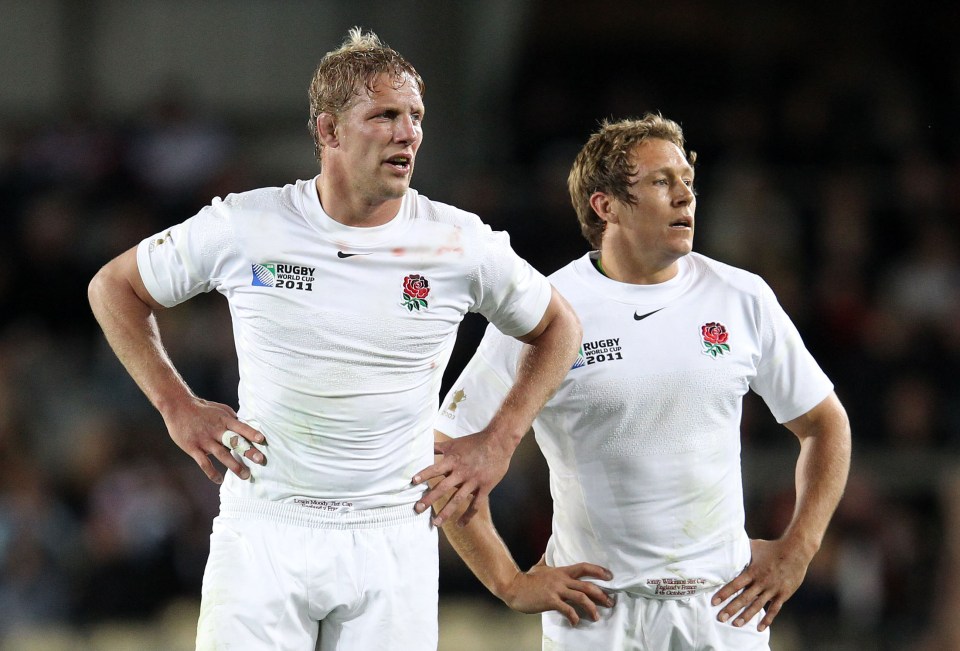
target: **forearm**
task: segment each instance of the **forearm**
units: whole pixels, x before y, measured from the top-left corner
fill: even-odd
[[[492,418],[487,428],[493,439],[510,446],[511,452],[530,428],[535,417],[555,392],[575,360],[582,336],[580,324],[575,314],[563,298],[554,291],[551,319],[535,337],[523,338],[526,344],[520,356],[515,381],[496,414]]]
[[[190,389],[174,367],[161,342],[154,311],[161,308],[146,289],[137,267],[135,249],[130,249],[103,267],[89,283],[88,294],[90,305],[110,345],[123,365],[150,401],[161,414],[173,441],[194,460],[211,481],[221,484],[224,476],[211,462],[213,457],[243,480],[251,477],[250,470],[237,457],[262,465],[267,463],[262,451],[238,442],[242,438],[254,443],[265,443],[262,433],[239,420],[235,411],[227,405],[199,399]],[[233,440],[223,439],[226,432],[237,435]]]
[[[153,405],[162,413],[194,395],[176,370],[162,344],[153,308],[139,295],[129,279],[130,266],[136,262],[130,258],[132,252],[127,252],[101,269],[91,281],[88,288],[88,297],[93,312],[109,344],[124,367]]]
[[[793,517],[781,538],[792,543],[811,559],[819,548],[831,518],[843,494],[849,471],[851,451],[851,440],[849,424],[846,415],[835,396],[831,396],[824,403],[822,413],[806,428],[802,430],[801,448],[796,467],[796,504]]]
[[[456,523],[462,513],[458,513],[444,525],[442,529],[448,541],[464,562],[483,585],[494,595],[510,605],[509,588],[515,578],[521,571],[493,524],[489,506],[484,504],[466,526],[460,526]],[[445,498],[442,503],[435,506],[437,513],[446,502]]]
[[[734,626],[742,626],[749,621],[762,609],[766,611],[757,627],[761,631],[771,625],[785,603],[800,586],[812,559],[819,549],[828,524],[841,498],[849,469],[850,455],[850,430],[846,415],[836,396],[832,394],[804,415],[784,424],[799,438],[801,449],[796,468],[796,505],[790,522],[778,540],[751,540],[751,561],[734,579],[725,585],[714,596],[712,602],[716,607],[729,599],[716,616],[720,622],[731,621]]]

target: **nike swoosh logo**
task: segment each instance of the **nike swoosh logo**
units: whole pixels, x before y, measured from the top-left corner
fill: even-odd
[[[635,312],[634,317],[635,320],[639,321],[644,319],[660,311],[665,308],[660,308],[648,313],[641,315]]]
[[[337,251],[337,256],[342,259],[351,257],[359,255],[369,255],[373,252],[363,253],[345,253],[341,251]]]

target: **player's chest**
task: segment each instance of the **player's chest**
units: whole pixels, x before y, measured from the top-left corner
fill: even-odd
[[[706,377],[742,388],[755,375],[760,359],[760,345],[755,315],[749,306],[736,301],[687,301],[679,304],[637,307],[618,303],[592,304],[578,308],[584,333],[577,359],[567,377],[568,384],[604,383],[611,379],[650,383],[667,376],[673,384],[688,376],[691,383],[700,383]]]
[[[267,315],[294,305],[307,313],[321,311],[360,315],[368,318],[458,321],[469,307],[471,288],[463,259],[426,252],[409,252],[405,249],[387,246],[363,248],[338,246],[320,241],[310,246],[294,246],[249,259],[239,266],[230,281],[233,302],[241,309]]]

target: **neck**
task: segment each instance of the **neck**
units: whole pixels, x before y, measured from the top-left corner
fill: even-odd
[[[321,206],[326,214],[334,220],[345,225],[355,227],[372,227],[386,224],[398,214],[402,203],[402,197],[372,201],[367,199],[352,191],[347,184],[328,173],[321,172],[316,181],[316,189]]]
[[[625,255],[614,247],[605,247],[601,249],[597,264],[598,270],[606,276],[616,281],[630,284],[645,285],[658,284],[669,280],[676,276],[679,270],[678,258],[667,260],[649,260],[640,255]]]

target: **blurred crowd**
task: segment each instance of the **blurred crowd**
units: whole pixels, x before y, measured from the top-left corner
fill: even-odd
[[[105,123],[79,106],[58,121],[8,130],[0,173],[0,203],[6,208],[0,231],[0,440],[5,470],[0,479],[0,635],[20,626],[64,621],[82,625],[96,620],[147,616],[177,595],[197,592],[205,558],[210,522],[217,509],[217,490],[165,436],[162,422],[109,352],[86,303],[86,284],[101,264],[146,236],[196,211],[198,194],[223,193],[216,185],[230,174],[231,133],[218,125],[188,118],[175,98],[160,102],[134,124]],[[229,326],[212,302],[201,302],[170,313],[168,345],[196,392],[236,404],[236,372]]]
[[[496,228],[509,231],[517,251],[547,274],[586,251],[564,185],[573,155],[600,119],[659,110],[684,125],[689,145],[699,153],[696,250],[765,276],[834,383],[852,418],[855,462],[848,491],[805,583],[778,619],[781,639],[799,648],[960,649],[960,638],[944,611],[957,603],[960,495],[949,478],[960,469],[960,126],[955,118],[960,82],[957,48],[917,52],[907,33],[895,56],[884,46],[898,27],[892,18],[861,21],[856,47],[844,42],[840,28],[819,30],[825,46],[804,48],[807,26],[772,24],[770,37],[748,46],[699,26],[699,40],[680,50],[666,37],[627,39],[583,28],[572,2],[564,39],[546,8],[529,35],[499,132],[501,154],[448,187],[424,192],[477,213]],[[148,618],[173,599],[197,596],[217,499],[216,488],[167,437],[162,421],[110,353],[86,305],[86,283],[101,264],[143,238],[193,214],[214,196],[294,179],[265,179],[254,163],[234,156],[241,135],[227,122],[209,118],[174,92],[127,119],[105,118],[88,106],[74,106],[53,120],[0,125],[0,454],[0,639],[20,627],[62,623],[83,627],[100,621]],[[237,372],[228,314],[219,296],[204,296],[160,316],[170,354],[198,396],[236,405]],[[793,506],[792,469],[796,446],[755,397],[747,398],[743,430],[748,529],[754,537],[776,537]],[[543,461],[528,439],[492,498],[495,520],[522,566],[537,562],[550,531],[550,505]],[[482,594],[482,589],[444,545],[441,574],[442,593]],[[482,333],[482,320],[467,319],[446,377],[452,381]],[[942,74],[922,70],[928,55],[946,66]],[[413,183],[422,190],[430,181],[419,175]]]

